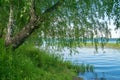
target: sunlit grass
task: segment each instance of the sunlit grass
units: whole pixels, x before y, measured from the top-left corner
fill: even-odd
[[[105,43],[104,46],[104,48],[109,48],[120,49],[120,43]],[[95,45],[91,43],[87,43],[85,46],[83,43],[82,47],[95,47]],[[100,43],[97,44],[98,47],[102,47],[102,44]]]
[[[79,47],[89,47],[87,48],[92,47],[94,48],[97,47],[101,48],[99,47],[104,48],[114,48],[119,49],[120,47],[120,42],[116,41],[116,43],[114,42],[115,43],[104,42],[100,43],[102,42],[95,42],[97,43],[93,42],[88,42],[74,41],[61,41],[63,40],[60,41],[56,42],[58,41],[54,42],[50,42],[48,41],[46,45],[51,46],[52,45],[53,46],[57,46],[61,48],[66,47],[74,48]]]

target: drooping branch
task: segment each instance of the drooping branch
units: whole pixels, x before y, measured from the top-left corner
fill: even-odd
[[[11,4],[10,6],[9,19],[9,21],[7,25],[7,30],[6,34],[5,43],[6,47],[9,43],[11,43],[12,30],[13,24],[13,6]]]

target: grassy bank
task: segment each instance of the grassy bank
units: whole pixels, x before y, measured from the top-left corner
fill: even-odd
[[[104,44],[104,47],[107,48],[120,49],[120,43],[108,43]],[[95,45],[91,43],[87,43],[86,45],[82,44],[82,47],[95,47]],[[102,44],[100,43],[97,44],[98,47],[102,47]]]
[[[85,42],[87,43],[76,41],[60,41],[58,42],[48,42],[47,44],[48,46],[53,45],[54,46],[59,45],[57,46],[62,48],[65,47],[77,48],[75,47],[89,47],[87,48],[92,47],[96,48],[95,47],[95,46],[100,47],[104,48],[103,47],[107,48],[120,49],[120,43],[115,42],[117,43],[95,43],[97,44],[90,42]]]
[[[5,49],[3,45],[4,45],[2,39],[0,42],[0,60],[0,80],[72,80],[73,76],[77,76],[77,74],[79,71],[84,72],[88,67],[83,65],[79,66],[78,65],[74,65],[67,61],[63,61],[60,57],[55,55],[46,53],[46,52],[35,48],[31,45],[24,45],[18,48],[18,49],[14,51],[9,48]]]

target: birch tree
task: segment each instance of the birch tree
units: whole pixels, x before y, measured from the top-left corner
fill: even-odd
[[[116,26],[117,30],[120,26],[120,1],[118,0],[1,0],[0,3],[0,10],[1,8],[0,15],[0,24],[1,36],[2,34],[2,33],[5,29],[5,34],[6,36],[2,38],[5,38],[5,46],[10,46],[10,44],[13,48],[17,48],[18,47],[25,42],[30,35],[36,31],[40,34],[38,35],[43,38],[56,39],[63,39],[67,40],[67,38],[71,38],[75,40],[78,39],[91,39],[95,38],[104,37],[109,38],[110,36],[110,30],[108,26],[109,25],[111,20],[113,21]]]

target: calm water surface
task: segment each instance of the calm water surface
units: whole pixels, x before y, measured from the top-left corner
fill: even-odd
[[[62,54],[64,54],[64,58],[65,60],[69,60],[73,63],[77,64],[81,64],[81,63],[94,65],[94,72],[86,72],[83,74],[79,73],[78,77],[79,76],[84,78],[84,80],[120,80],[120,50],[116,49],[104,49],[104,51],[100,49],[99,48],[98,53],[95,53],[95,52],[94,48],[77,48],[77,50],[79,54],[76,54],[71,56],[69,55],[70,51],[70,50],[66,48],[63,52],[62,50]]]

